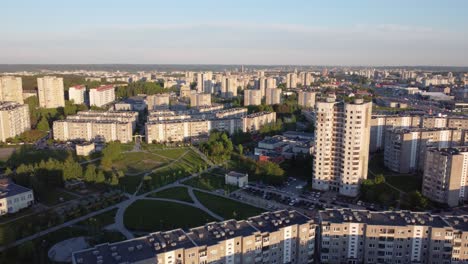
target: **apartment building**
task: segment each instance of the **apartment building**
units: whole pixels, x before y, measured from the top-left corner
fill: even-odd
[[[426,151],[427,147],[433,147],[444,148],[458,146],[462,145],[464,141],[464,133],[462,130],[445,128],[410,128],[408,129],[390,129],[386,131],[385,145],[384,150],[384,163],[386,167],[393,171],[401,173],[408,173],[423,170]]]
[[[212,113],[188,115],[182,118],[173,115],[159,116],[155,115],[148,117],[150,121],[146,122],[146,139],[148,143],[157,142],[170,142],[185,141],[200,137],[208,136],[211,130],[226,131],[229,135],[239,130],[245,131],[255,131],[259,130],[261,126],[276,121],[276,113],[263,112],[250,115],[246,115],[245,109],[234,108]]]
[[[211,72],[205,72],[201,73],[197,73],[196,75],[197,87],[197,92],[202,93],[212,93],[213,87],[212,78],[213,80],[213,73]]]
[[[210,106],[211,104],[211,94],[207,93],[195,93],[190,95],[190,106],[193,107],[206,106]]]
[[[45,108],[51,108],[64,107],[65,105],[64,91],[63,78],[59,78],[54,76],[45,76],[41,78],[37,78],[39,106]]]
[[[385,145],[385,133],[388,129],[399,128],[403,128],[420,127],[421,121],[421,116],[408,116],[386,115],[373,115],[371,118],[370,144],[370,152],[375,152],[384,149]]]
[[[97,120],[86,120],[66,119],[64,120],[58,120],[53,122],[53,136],[55,140],[66,141],[71,140],[102,141],[106,142],[113,141],[119,141],[123,143],[127,143],[133,141],[132,132],[132,122],[127,122],[104,120],[99,121]]]
[[[359,185],[361,181],[367,178],[369,151],[370,125],[372,106],[372,102],[365,102],[361,99],[356,99],[353,103],[335,102],[333,98],[328,98],[326,102],[316,102],[315,134],[315,157],[313,166],[312,187],[317,190],[328,191],[328,190],[339,191],[340,194],[348,196],[357,196],[359,192]]]
[[[286,76],[286,88],[297,88],[298,78],[296,73],[288,73]]]
[[[315,106],[315,102],[316,94],[315,92],[307,91],[299,91],[298,94],[298,105],[303,107],[306,108],[314,108]]]
[[[244,90],[244,106],[255,105],[261,105],[262,97],[262,90],[252,90],[248,89],[250,90]]]
[[[276,79],[272,77],[268,77],[266,80],[266,84],[265,87],[266,89],[271,88],[277,88],[277,83]]]
[[[242,128],[243,132],[252,131],[257,131],[263,126],[267,124],[275,123],[276,121],[276,112],[257,112],[259,113],[255,113],[242,117]]]
[[[12,182],[7,178],[0,178],[0,216],[10,213],[15,213],[20,210],[28,207],[34,203],[34,198],[32,190],[22,186],[16,184]]]
[[[84,104],[86,99],[86,87],[83,85],[77,85],[75,86],[69,87],[68,94],[68,99],[76,104]]]
[[[135,129],[138,121],[138,112],[134,111],[121,111],[117,110],[113,111],[107,111],[89,110],[87,111],[79,111],[76,115],[68,116],[67,115],[67,119],[74,120],[86,120],[105,121],[109,121],[128,122],[132,124],[132,128]]]
[[[299,75],[298,79],[298,83],[299,83],[304,86],[310,86],[311,84],[311,83],[315,82],[315,80],[312,75],[312,73],[308,72],[300,72]]]
[[[103,244],[72,254],[72,263],[76,264],[87,263],[154,263],[171,264],[178,263],[182,264],[231,263],[289,263],[294,264],[313,263],[314,259],[315,233],[317,226],[316,222],[294,211],[269,212],[243,221],[230,220],[210,223],[203,226],[184,231],[180,229],[164,232],[158,232],[142,237],[111,244]]]
[[[459,249],[455,250],[455,245],[460,248],[460,238],[466,233],[468,225],[461,226],[453,224],[458,220],[431,215],[427,213],[415,213],[404,211],[374,212],[346,210],[328,210],[320,212],[320,228],[321,240],[319,244],[321,254],[320,259],[321,263],[419,263],[424,264],[435,263],[457,263],[452,261],[452,256],[456,256],[460,260],[467,260],[466,256],[460,254]],[[466,223],[468,219],[464,215],[462,222]],[[458,242],[455,238],[454,233],[458,234]]]
[[[169,94],[156,94],[154,95],[150,95],[146,96],[145,102],[146,102],[148,111],[149,110],[152,110],[158,108],[165,107],[169,107],[170,103],[170,98]]]
[[[90,105],[90,106],[94,106],[101,107],[106,105],[115,101],[115,90],[113,85],[104,85],[94,89],[90,89],[89,95]]]
[[[20,104],[13,102],[0,102],[0,141],[5,142],[7,138],[12,138],[30,129],[31,127],[30,122],[29,109],[28,105]]]
[[[269,88],[265,90],[266,98],[265,102],[266,102],[267,105],[280,104],[281,102],[281,89],[277,88]]]
[[[9,76],[1,76],[0,79],[0,101],[7,101],[16,102],[20,104],[24,103],[22,84],[22,79],[21,77]]]
[[[232,98],[237,96],[237,92],[238,84],[237,79],[234,77],[223,77],[221,81],[221,96],[225,98]]]
[[[468,182],[467,178],[468,170],[468,147],[455,147],[453,148],[428,148],[426,152],[423,180],[422,194],[431,200],[442,204],[446,204],[452,207],[459,205],[468,199]]]

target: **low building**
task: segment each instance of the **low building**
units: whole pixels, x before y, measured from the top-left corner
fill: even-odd
[[[88,156],[93,153],[95,152],[95,144],[93,143],[85,143],[81,144],[77,144],[76,147],[76,154],[79,156]]]
[[[139,112],[143,111],[148,108],[147,107],[147,103],[145,99],[143,97],[139,96],[136,96],[128,98],[114,104],[114,109],[117,111],[139,111]]]
[[[248,185],[248,174],[246,173],[240,173],[232,171],[229,171],[231,172],[225,174],[225,184],[232,185],[236,186],[240,188],[244,187]]]
[[[431,200],[442,204],[446,204],[452,207],[458,206],[468,200],[468,147],[457,147],[453,148],[429,148],[426,153],[426,158],[425,162],[423,179],[422,194]]]
[[[267,124],[275,123],[276,121],[276,112],[257,112],[259,113],[255,113],[245,116],[242,118],[243,122],[243,129],[242,127],[243,132],[252,131],[257,131],[263,126]]]
[[[254,150],[254,154],[259,157],[259,160],[267,160],[277,162],[277,163],[282,161],[285,159],[290,159],[296,156],[301,155],[308,155],[312,154],[313,150],[313,139],[307,138],[301,138],[290,133],[289,134],[285,134],[281,135],[276,135],[271,137],[267,137],[261,141],[258,142],[258,146]],[[277,158],[282,156],[282,159]]]
[[[32,190],[22,186],[16,184],[12,182],[6,178],[2,178],[0,181],[0,215],[4,215],[10,213],[15,213],[20,210],[28,207],[34,203],[34,198]]]

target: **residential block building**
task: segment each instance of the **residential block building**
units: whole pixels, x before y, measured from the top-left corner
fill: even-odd
[[[280,104],[281,102],[281,89],[277,88],[269,88],[265,90],[266,98],[265,102],[266,102],[267,105]]]
[[[63,78],[52,76],[45,76],[41,78],[37,78],[39,106],[45,108],[51,108],[64,107],[65,105],[64,91]]]
[[[76,104],[84,104],[86,99],[86,87],[83,85],[77,85],[75,86],[69,87],[68,94],[68,99]]]
[[[28,105],[20,104],[13,102],[0,102],[0,141],[5,142],[7,138],[12,138],[28,130],[30,130],[31,126],[30,122],[29,109]]]
[[[347,196],[357,196],[359,192],[359,185],[361,181],[367,178],[369,151],[370,125],[372,106],[372,102],[365,102],[361,99],[356,99],[353,103],[335,102],[331,97],[325,102],[316,102],[315,134],[315,157],[313,167],[312,188],[323,191],[333,190]]]
[[[195,93],[190,95],[190,106],[193,107],[206,106],[210,106],[211,104],[211,94],[207,93]]]
[[[423,179],[422,194],[431,200],[442,204],[446,204],[452,207],[457,206],[468,200],[468,174],[468,147],[455,147],[453,148],[428,148],[426,152]]]
[[[298,78],[296,73],[288,73],[286,76],[286,88],[297,88]]]
[[[238,84],[237,79],[234,77],[223,77],[221,81],[221,96],[225,98],[230,98],[235,97],[237,96],[237,92]]]
[[[462,145],[464,141],[463,130],[444,128],[410,128],[408,129],[390,129],[386,131],[386,135],[384,153],[384,163],[386,167],[393,171],[401,173],[408,173],[423,170],[426,151],[427,147],[433,147],[444,148],[458,146]]]
[[[249,90],[244,90],[244,106],[255,105],[261,105],[262,97],[262,91],[260,90],[253,90],[247,89]]]
[[[1,76],[0,79],[0,101],[7,101],[16,102],[20,104],[24,103],[22,84],[22,79],[21,77],[9,76]]]
[[[71,262],[75,264],[120,263],[154,263],[171,264],[178,263],[182,264],[225,263],[286,263],[297,264],[314,262],[315,242],[317,223],[311,219],[294,211],[267,212],[267,213],[241,221],[231,220],[209,223],[203,226],[194,228],[184,231],[180,229],[164,232],[158,232],[142,237],[111,244],[101,244],[89,249],[73,253]]]
[[[307,91],[299,91],[298,94],[298,105],[303,107],[306,108],[311,108],[315,107],[315,102],[316,94],[315,92]]]
[[[147,105],[148,110],[152,110],[156,108],[167,107],[169,107],[170,103],[170,98],[169,94],[157,94],[153,95],[147,95],[145,100]]]
[[[94,89],[90,89],[89,96],[90,106],[94,106],[101,107],[106,105],[115,101],[115,89],[113,85],[104,85]]]

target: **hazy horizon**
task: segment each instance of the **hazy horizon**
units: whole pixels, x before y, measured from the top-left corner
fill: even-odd
[[[468,67],[468,33],[466,35],[468,2],[455,0],[443,1],[406,1],[400,0],[389,2],[367,0],[353,1],[266,1],[262,0],[253,2],[242,0],[233,3],[208,0],[202,1],[180,1],[174,2],[137,0],[130,4],[125,1],[99,2],[86,0],[78,2],[48,1],[5,2],[2,7],[5,11],[0,18],[2,37],[0,44],[0,64],[143,64],[202,65],[280,65],[367,66],[400,67],[437,66]]]

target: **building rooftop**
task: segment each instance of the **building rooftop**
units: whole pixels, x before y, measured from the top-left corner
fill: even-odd
[[[16,109],[24,107],[28,107],[27,105],[21,104],[15,102],[7,101],[0,101],[0,111],[7,111]]]
[[[228,176],[233,177],[240,178],[249,176],[246,174],[233,171],[229,171],[231,172],[227,173]]]
[[[184,231],[180,229],[164,232],[158,232],[147,235],[147,236],[115,243],[109,244],[109,243],[98,245],[92,248],[73,253],[73,257],[76,263],[90,264],[97,263],[133,263],[141,261],[153,259],[154,260],[157,254],[169,251],[185,248],[195,247],[196,245],[189,239]]]
[[[103,85],[94,89],[90,89],[93,90],[95,90],[99,92],[102,91],[104,91],[114,89],[114,85]]]
[[[76,85],[69,88],[71,88],[77,89],[78,90],[82,90],[87,88],[83,85]]]
[[[356,223],[360,223],[372,225],[388,225],[397,226],[420,225],[435,227],[444,227],[449,225],[439,216],[431,215],[427,213],[412,212],[406,211],[395,211],[373,212],[362,210],[338,209],[328,209],[330,210],[321,211],[320,216],[323,222],[338,223],[344,223],[349,222]]]
[[[24,193],[31,191],[31,189],[18,185],[5,178],[1,178],[3,179],[0,179],[0,199],[3,198],[11,197],[19,194]]]
[[[464,232],[468,232],[468,215],[463,215],[465,216],[445,216],[444,220],[448,223],[454,228]]]
[[[283,210],[284,211],[268,212],[262,213],[261,215],[249,218],[249,223],[258,230],[263,233],[266,232],[273,232],[280,229],[280,228],[288,226],[297,224],[298,225],[304,224],[310,222],[314,222],[314,220],[299,213],[295,211],[291,211]]]
[[[216,244],[221,241],[232,238],[243,236],[247,236],[252,235],[257,231],[250,225],[245,221],[228,220],[223,222],[217,222],[209,223],[204,226],[200,227],[192,228],[187,235],[192,240],[199,246],[210,246]]]

